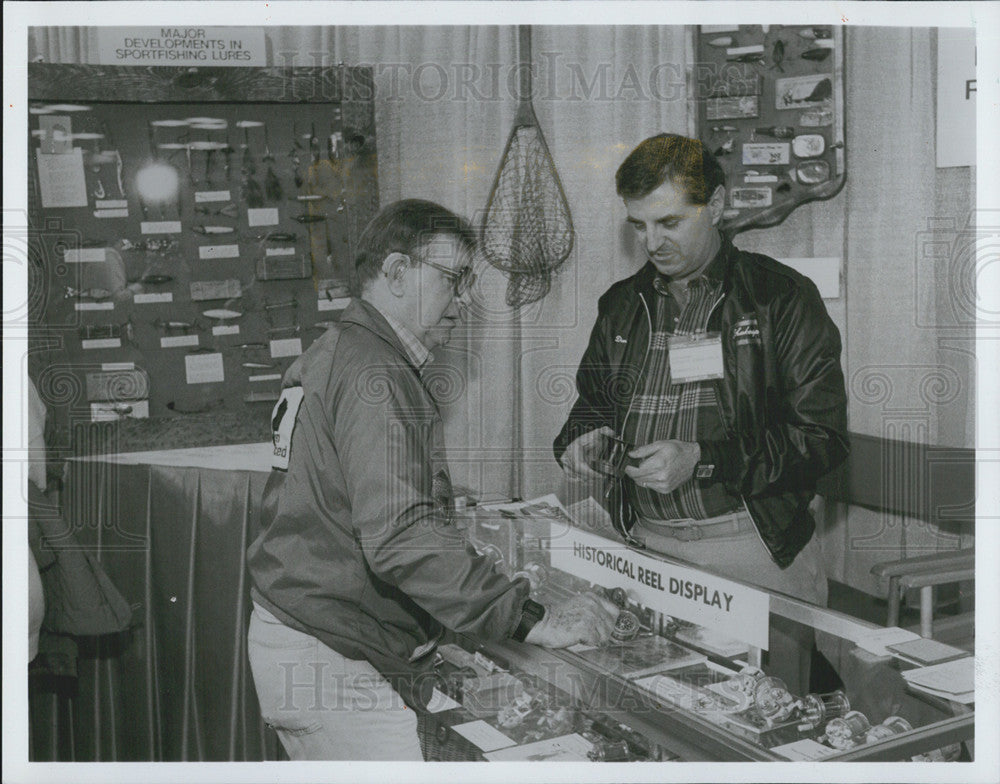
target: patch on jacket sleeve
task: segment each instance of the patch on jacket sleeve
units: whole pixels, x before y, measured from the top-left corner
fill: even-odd
[[[733,324],[732,338],[736,346],[747,345],[761,345],[760,330],[756,316],[743,316]]]
[[[281,395],[272,412],[272,437],[273,445],[272,468],[283,471],[287,471],[289,463],[293,431],[297,420],[297,415],[304,396],[304,390],[300,385],[283,389]]]

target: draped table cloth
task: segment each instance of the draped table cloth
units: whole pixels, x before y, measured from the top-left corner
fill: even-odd
[[[125,634],[79,640],[78,678],[68,688],[30,689],[32,759],[70,761],[237,761],[281,758],[275,735],[262,723],[246,654],[246,632],[251,606],[245,564],[247,547],[259,531],[259,505],[269,469],[270,443],[108,455],[70,461],[64,492],[64,509],[80,545],[91,549],[120,592],[133,607],[133,625]]]

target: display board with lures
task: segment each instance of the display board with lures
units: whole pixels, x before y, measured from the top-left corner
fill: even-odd
[[[716,156],[726,173],[727,193],[722,228],[729,233],[778,224],[801,203],[833,197],[843,186],[846,176],[846,152],[844,132],[843,29],[833,25],[707,25],[696,28],[691,77],[699,137]]]
[[[378,208],[374,98],[370,68],[221,69],[93,67],[34,64],[29,68],[29,238],[31,360],[40,394],[58,423],[218,412],[258,412],[266,418],[288,365],[338,319],[351,294],[355,244],[363,227]]]

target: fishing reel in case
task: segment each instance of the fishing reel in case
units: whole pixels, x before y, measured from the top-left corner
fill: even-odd
[[[754,707],[759,715],[770,724],[774,724],[787,720],[795,711],[797,704],[795,697],[791,694],[786,685],[781,679],[774,677],[764,677],[757,682],[754,691]]]
[[[825,721],[844,716],[850,709],[850,703],[844,691],[837,690],[826,694],[808,694],[798,702],[797,706],[800,716],[799,731],[813,730]]]
[[[850,711],[842,717],[834,718],[827,723],[824,734],[821,739],[834,749],[845,750],[865,743],[871,725],[867,717],[859,711]]]

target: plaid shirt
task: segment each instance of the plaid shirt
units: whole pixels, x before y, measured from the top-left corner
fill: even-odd
[[[710,380],[671,385],[668,338],[673,335],[704,334],[707,330],[709,317],[721,294],[722,282],[719,276],[721,260],[718,255],[700,276],[689,283],[689,303],[682,309],[670,293],[662,276],[654,284],[659,293],[652,314],[653,328],[646,371],[633,403],[632,412],[625,430],[625,439],[637,445],[670,439],[692,442],[702,439],[724,437],[724,427],[719,409],[714,382]],[[691,479],[667,495],[626,481],[628,497],[639,516],[646,519],[671,521],[685,519],[701,520],[725,514],[743,508],[740,500],[726,492],[721,484],[703,485]]]

